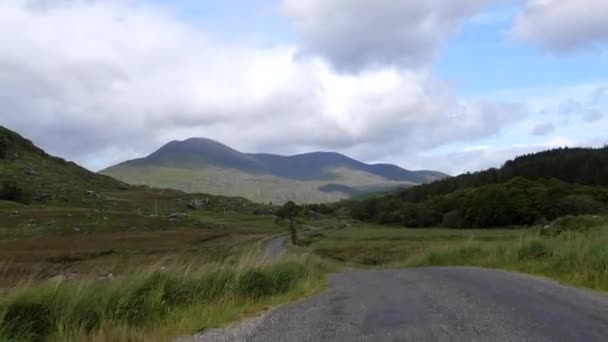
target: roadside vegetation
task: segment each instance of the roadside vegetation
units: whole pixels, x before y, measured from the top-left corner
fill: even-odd
[[[153,268],[120,278],[101,281],[92,279],[73,281],[54,281],[28,286],[23,286],[5,295],[0,303],[0,341],[88,341],[92,340],[115,341],[135,341],[168,340],[180,334],[191,334],[202,329],[215,326],[261,309],[268,305],[309,293],[319,284],[318,276],[311,266],[311,260],[301,257],[273,264],[252,256],[230,263],[162,268]]]
[[[298,205],[290,201],[282,207],[235,198],[133,186],[87,171],[77,165],[49,155],[15,133],[0,127],[0,341],[167,341],[260,312],[272,306],[309,295],[322,288],[324,274],[348,267],[398,268],[453,265],[491,267],[547,276],[574,285],[608,291],[608,191],[605,184],[608,161],[608,149],[557,150],[519,158],[499,169],[469,174],[399,191],[371,195],[334,204]],[[265,240],[289,232],[292,243],[285,258],[270,261],[260,250]]]
[[[353,223],[350,228],[328,230],[321,232],[308,232],[303,238],[312,234],[310,248],[323,257],[349,266],[362,267],[397,268],[427,266],[478,266],[505,269],[546,276],[572,285],[608,291],[608,219],[600,216],[569,216],[558,219],[546,226],[523,229],[420,229],[390,228],[364,223]]]

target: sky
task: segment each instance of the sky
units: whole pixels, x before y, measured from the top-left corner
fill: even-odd
[[[608,0],[172,0],[0,0],[0,124],[17,131],[50,153],[72,160],[94,171],[128,159],[145,156],[170,141],[206,136],[245,152],[264,152],[288,155],[319,150],[340,152],[363,161],[393,163],[408,169],[432,169],[454,174],[497,166],[518,155],[562,146],[604,146],[608,141]]]

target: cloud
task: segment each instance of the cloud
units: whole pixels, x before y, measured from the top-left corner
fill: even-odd
[[[139,3],[119,1],[84,1],[41,2],[32,7],[29,1],[0,2],[0,36],[4,38],[0,51],[0,124],[21,132],[52,153],[74,160],[94,169],[151,152],[169,140],[200,136],[216,139],[246,151],[293,153],[317,149],[342,151],[367,160],[389,160],[406,164],[410,155],[450,142],[471,140],[496,134],[506,126],[522,118],[524,109],[518,104],[489,102],[482,99],[465,101],[459,100],[452,89],[423,71],[386,66],[351,74],[338,73],[325,59],[318,57],[296,58],[299,48],[293,45],[261,47],[242,42],[227,42],[219,40],[199,28],[185,24],[165,9]]]
[[[538,125],[533,128],[532,134],[536,136],[545,136],[552,133],[556,130],[555,126],[551,123],[544,123]]]
[[[462,0],[456,1],[434,0],[418,1],[370,0],[283,0],[283,11],[294,23],[297,30],[303,41],[301,52],[305,55],[318,55],[327,59],[336,70],[343,71],[358,71],[366,68],[390,65],[413,67],[427,65],[431,62],[439,46],[457,31],[462,22],[476,13],[488,0]]]
[[[507,161],[526,154],[535,153],[557,148],[582,146],[589,147],[600,147],[606,145],[606,139],[602,138],[588,139],[584,141],[580,141],[558,136],[545,140],[535,144],[525,145],[518,144],[509,146],[476,146],[449,153],[429,155],[418,155],[412,159],[412,165],[417,167],[427,165],[431,163],[437,166],[440,170],[444,170],[452,175],[456,175],[466,172],[471,172],[483,170],[490,168],[499,168]]]
[[[592,47],[605,46],[608,42],[608,1],[602,0],[528,0],[526,7],[518,17],[511,32],[514,37],[557,52],[569,52]]]

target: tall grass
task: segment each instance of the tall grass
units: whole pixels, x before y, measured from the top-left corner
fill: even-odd
[[[483,242],[474,240],[442,247],[432,247],[419,254],[415,257],[402,263],[407,266],[442,265],[467,265],[502,268],[547,276],[571,284],[601,290],[608,290],[608,226],[586,228],[581,231],[566,231],[556,236],[544,236],[540,234],[532,234],[517,241]]]
[[[271,264],[250,260],[233,265],[214,265],[194,272],[189,269],[181,271],[162,271],[142,272],[119,279],[101,281],[97,280],[51,283],[32,286],[13,291],[0,300],[0,341],[90,340],[95,336],[103,336],[111,332],[115,337],[106,340],[116,339],[115,331],[122,331],[122,336],[131,340],[145,339],[145,331],[165,322],[187,315],[198,315],[192,308],[201,308],[209,314],[243,302],[254,303],[289,293],[310,280],[313,275],[306,260],[300,259]],[[212,308],[211,312],[204,307]]]

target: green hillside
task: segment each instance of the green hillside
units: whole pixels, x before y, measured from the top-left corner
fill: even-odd
[[[26,203],[65,205],[83,204],[97,201],[99,192],[108,191],[128,190],[130,186],[107,176],[102,175],[91,172],[71,162],[49,155],[37,147],[33,143],[14,132],[0,126],[0,178],[1,190],[0,199],[11,199]]]
[[[341,205],[347,206],[355,218],[366,221],[374,221],[384,224],[398,224],[410,227],[419,227],[480,228],[531,225],[544,222],[568,215],[595,214],[605,213],[608,209],[608,154],[608,147],[600,149],[558,149],[520,157],[506,163],[502,168],[489,170],[442,180],[432,183],[390,193],[384,196],[379,196],[346,202]]]
[[[394,165],[380,164],[371,165],[360,162],[337,153],[319,152],[290,156],[281,156],[269,154],[252,154],[242,153],[227,146],[211,140],[198,138],[171,142],[145,158],[125,162],[102,171],[102,173],[132,184],[142,184],[157,187],[173,188],[188,192],[204,192],[219,195],[244,197],[254,201],[281,203],[291,200],[302,202],[331,202],[370,192],[409,186],[447,177],[447,175],[433,171],[411,171],[400,168]]]

